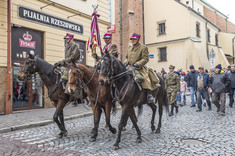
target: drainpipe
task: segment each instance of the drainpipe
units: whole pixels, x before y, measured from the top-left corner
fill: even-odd
[[[234,59],[235,55],[235,49],[234,45],[235,47],[234,42],[235,38],[234,36],[232,40],[232,44],[233,48],[232,46],[233,52],[233,65],[235,61],[234,62],[235,57]]]
[[[143,44],[145,44],[145,24],[144,21],[145,23],[144,18],[144,0],[142,0],[142,9],[143,23]]]
[[[8,10],[7,17],[8,23],[6,24],[8,24],[7,28],[8,26],[7,36],[8,40],[7,38],[7,82],[6,95],[6,99],[5,114],[10,114],[11,98],[11,0],[8,0],[7,9]]]
[[[192,8],[194,11],[194,0],[192,0]]]
[[[226,32],[228,32],[228,18],[226,16]]]
[[[121,57],[121,61],[123,61],[123,49],[122,36],[122,0],[120,0],[120,51]]]
[[[208,26],[207,28],[208,22],[207,20],[206,23],[206,42],[207,56],[209,61],[209,51],[208,38],[209,37],[207,32],[208,30]]]

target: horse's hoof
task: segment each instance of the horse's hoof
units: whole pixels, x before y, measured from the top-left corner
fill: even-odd
[[[155,133],[159,134],[161,131],[160,129],[157,129]]]
[[[107,123],[105,126],[105,128],[108,128],[109,127]]]
[[[119,148],[119,146],[118,145],[114,145],[114,150],[118,150]]]
[[[133,130],[135,128],[133,124],[132,127]]]
[[[117,130],[115,128],[110,131],[114,134],[118,133],[117,132]]]
[[[64,133],[65,138],[66,137],[68,136],[68,132],[66,130]]]
[[[95,142],[96,140],[96,138],[90,138],[90,142]]]
[[[136,141],[137,143],[141,143],[142,141],[141,137],[140,139],[139,137]]]
[[[126,131],[126,128],[124,127],[123,126],[122,131]]]
[[[58,134],[58,138],[63,138],[63,133],[62,132]]]
[[[152,133],[153,132],[155,131],[155,126],[151,126]]]

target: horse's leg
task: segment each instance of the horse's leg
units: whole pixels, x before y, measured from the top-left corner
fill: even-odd
[[[114,145],[114,149],[116,150],[119,149],[119,144],[121,140],[121,135],[122,129],[124,125],[124,122],[128,120],[125,118],[128,118],[128,111],[127,113],[128,109],[128,105],[122,105],[122,113],[120,122],[118,128],[118,135],[116,141]]]
[[[110,115],[112,106],[110,102],[106,102],[105,107],[106,122],[106,124],[109,128],[110,131],[114,134],[116,134],[117,130],[111,126],[110,121]]]
[[[131,110],[130,108],[129,114],[134,127],[135,127],[135,128],[137,132],[138,137],[137,138],[136,142],[139,143],[143,142],[142,141],[141,136],[141,132],[137,124],[137,118],[133,107]]]
[[[101,115],[102,111],[100,107],[95,106],[93,107],[94,119],[94,132],[90,140],[92,142],[96,141],[96,138],[98,134],[98,129]]]
[[[161,130],[161,123],[163,111],[163,104],[164,100],[163,102],[163,96],[158,96],[158,103],[159,107],[158,108],[159,116],[158,127],[156,131],[156,133],[160,133],[161,132],[160,128]]]
[[[156,105],[153,103],[148,103],[148,106],[151,107],[152,111],[152,116],[151,123],[151,127],[152,131],[155,131],[155,123],[154,125],[155,121],[156,109]]]
[[[62,109],[60,114],[59,117],[61,125],[62,125],[64,137],[65,136],[69,135],[68,134],[67,130],[66,130],[64,122],[64,118],[63,109]]]
[[[56,110],[53,116],[54,123],[55,121],[61,131],[59,134],[59,137],[62,138],[63,136],[63,131],[64,129],[62,125],[61,120],[60,122],[58,118],[61,114],[61,110],[63,110],[64,106],[63,107],[62,102],[60,99],[57,103],[56,108]]]

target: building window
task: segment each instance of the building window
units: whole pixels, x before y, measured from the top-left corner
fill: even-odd
[[[208,29],[207,32],[207,40],[210,44],[211,39],[210,41],[210,29]]]
[[[196,36],[200,38],[201,37],[200,34],[200,23],[196,23]]]
[[[164,48],[159,48],[159,62],[167,61],[167,58],[166,47],[162,47]]]
[[[165,34],[165,23],[159,23],[159,35]]]
[[[215,34],[215,45],[218,46],[218,34]]]

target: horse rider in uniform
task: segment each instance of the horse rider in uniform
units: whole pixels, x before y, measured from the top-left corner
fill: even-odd
[[[158,87],[159,87],[159,84],[153,84],[151,80],[152,80],[150,76],[149,78],[149,73],[148,69],[145,65],[149,62],[149,55],[148,48],[144,45],[140,44],[139,41],[141,36],[138,34],[134,33],[130,39],[132,42],[132,46],[129,47],[124,64],[126,66],[130,65],[131,67],[134,71],[136,78],[136,82],[141,85],[141,87],[147,94],[147,99],[148,103],[152,103],[154,102],[154,98],[152,94],[152,91]],[[157,77],[156,75],[156,79],[158,79]]]
[[[78,47],[76,43],[74,43],[73,38],[74,40],[74,35],[67,33],[65,37],[64,38],[66,42],[65,55],[65,59],[56,63],[55,66],[61,66],[62,74],[62,76],[61,76],[63,88],[65,89],[65,93],[69,93],[68,92],[66,88],[66,84],[68,80],[68,71],[69,65],[70,65],[72,61],[77,62],[80,58],[80,52]]]
[[[169,103],[171,106],[171,111],[169,115],[169,116],[173,116],[173,113],[175,107],[176,109],[176,113],[178,113],[178,107],[176,101],[176,94],[179,94],[180,90],[180,81],[178,75],[175,73],[174,72],[175,66],[171,65],[169,67],[169,71],[170,71],[167,75],[165,81],[165,86],[167,91],[167,95]]]
[[[111,54],[117,58],[118,58],[119,52],[118,54],[118,49],[115,43],[114,45],[112,42],[112,34],[108,33],[106,33],[103,38],[106,44],[103,48],[102,51],[103,53],[107,53]],[[93,53],[92,56],[94,58],[98,61],[100,60],[100,57],[95,53]]]

